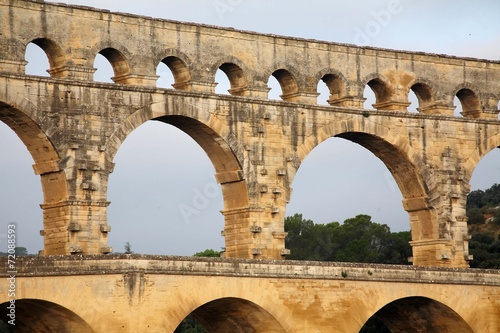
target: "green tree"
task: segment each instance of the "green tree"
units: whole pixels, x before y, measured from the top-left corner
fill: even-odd
[[[132,248],[132,247],[130,243],[130,242],[127,241],[124,246],[125,252],[123,253],[127,254],[131,254],[135,253],[131,250]]]
[[[473,256],[473,259],[470,263],[470,267],[475,268],[492,269],[500,268],[500,236],[498,236],[496,240],[490,233],[485,233],[480,232],[473,234],[469,243],[469,248],[470,252]]]
[[[291,250],[291,255],[287,258],[298,260],[310,260],[333,261],[408,264],[407,258],[411,256],[410,232],[392,233],[387,225],[374,223],[369,215],[361,215],[348,219],[342,224],[332,222],[325,225],[321,224],[314,224],[312,220],[305,219],[299,213],[285,219],[285,230],[288,234],[285,239],[286,247]]]
[[[203,251],[195,253],[193,256],[202,257],[220,257],[220,256],[222,252],[220,251],[216,251],[212,249],[207,249]]]
[[[26,248],[24,247],[15,247],[15,255],[18,256],[23,256],[28,255],[28,252]]]

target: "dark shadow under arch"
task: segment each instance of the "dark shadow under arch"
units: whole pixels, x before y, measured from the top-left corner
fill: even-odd
[[[423,297],[407,297],[391,302],[376,312],[375,316],[382,321],[385,326],[393,333],[417,333],[421,332],[432,333],[452,332],[455,333],[471,333],[473,332],[465,320],[461,317],[452,309],[444,304],[429,298]]]
[[[189,83],[191,79],[191,75],[189,70],[185,62],[181,59],[177,57],[173,56],[169,56],[164,58],[161,62],[162,62],[169,68],[172,73],[175,82],[171,85],[176,89],[183,90],[187,90],[189,87]]]
[[[194,310],[190,315],[200,322],[209,333],[226,332],[233,332],[276,333],[284,333],[285,331],[281,324],[266,310],[260,306],[250,301],[237,298],[222,298],[207,303]]]
[[[64,53],[61,47],[55,42],[49,39],[45,38],[38,38],[30,42],[41,48],[45,53],[48,59],[50,67],[48,71],[52,77],[61,77],[61,72],[56,70],[64,66],[66,62],[66,58]]]
[[[126,75],[130,74],[130,65],[123,53],[113,48],[105,48],[98,52],[107,59],[111,65],[113,69],[114,75],[112,79],[115,83],[121,83]]]
[[[230,83],[230,89],[227,91],[232,95],[240,96],[243,95],[248,85],[247,79],[245,73],[241,67],[233,63],[229,63],[225,62],[218,68],[226,74]]]
[[[35,299],[17,299],[15,302],[15,332],[26,333],[42,333],[65,332],[94,333],[90,326],[79,316],[70,310],[57,304],[47,301]],[[9,302],[0,304],[2,321],[9,321],[9,316],[7,318]]]
[[[272,73],[272,77],[273,75],[279,83],[282,91],[282,94],[279,96],[285,101],[293,101],[295,98],[299,90],[298,85],[296,78],[292,74],[292,73],[287,70],[283,69],[278,69]]]
[[[457,91],[456,96],[460,102],[462,109],[461,113],[464,117],[477,118],[480,116],[481,108],[481,103],[479,98],[477,94],[472,90],[467,88],[463,88]]]

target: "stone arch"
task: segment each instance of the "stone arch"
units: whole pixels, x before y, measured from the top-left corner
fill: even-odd
[[[215,77],[215,71],[218,69],[222,70],[227,76],[230,83],[230,87],[229,92],[232,95],[240,96],[244,95],[246,90],[248,87],[247,70],[244,70],[245,66],[242,66],[241,62],[235,59],[231,59],[230,61],[226,62],[219,62],[220,65],[216,68],[214,72]]]
[[[332,123],[320,129],[318,134],[319,140],[311,138],[297,149],[299,165],[314,148],[324,141],[331,137],[338,137],[346,139],[362,146],[371,152],[384,163],[393,177],[403,197],[403,208],[409,213],[409,222],[411,231],[415,265],[419,265],[419,258],[416,258],[415,250],[416,242],[426,240],[438,238],[438,217],[435,209],[430,205],[429,190],[426,182],[427,174],[427,167],[418,154],[408,145],[401,142],[389,129],[378,124],[371,128],[367,128],[360,122],[343,121],[339,123]],[[297,171],[298,169],[289,170],[291,183]]]
[[[402,298],[389,303],[377,311],[374,316],[378,317],[393,333],[406,332],[427,332],[431,333],[446,332],[451,332],[472,333],[473,331],[464,319],[456,312],[445,304],[426,297],[414,297]]]
[[[238,229],[233,227],[233,223],[241,223],[247,218],[250,199],[246,181],[243,172],[244,150],[234,135],[227,126],[215,117],[206,117],[195,114],[200,111],[196,107],[190,108],[191,112],[184,112],[177,110],[171,110],[167,113],[161,106],[165,104],[151,104],[152,108],[137,111],[124,120],[111,136],[106,145],[106,161],[111,164],[119,148],[128,135],[136,128],[148,120],[162,121],[176,127],[193,138],[205,152],[215,168],[215,178],[221,186],[224,208],[222,212],[225,219],[225,228],[237,233]],[[247,246],[233,236],[229,232],[225,232],[226,248],[225,255],[229,257],[244,256],[238,252],[240,247]]]
[[[29,106],[23,105],[20,107],[15,107],[6,103],[0,102],[0,120],[8,126],[16,133],[27,148],[35,163],[33,166],[35,173],[41,177],[41,183],[44,202],[41,206],[44,211],[43,223],[44,227],[44,254],[59,254],[64,253],[64,244],[57,243],[52,240],[55,238],[66,239],[66,232],[59,227],[64,214],[60,215],[51,213],[51,210],[60,210],[65,209],[56,205],[68,199],[68,190],[65,171],[64,173],[59,154],[55,146],[50,139],[35,121],[27,114],[21,111],[21,108],[29,110]]]
[[[15,304],[15,325],[16,331],[22,332],[39,333],[62,332],[94,333],[94,331],[85,320],[72,311],[58,304],[47,301],[36,299],[16,299]],[[9,302],[6,302],[1,305],[2,318],[7,318]]]
[[[172,56],[168,56],[161,61],[170,69],[174,78],[174,82],[172,86],[176,89],[182,90],[186,90],[188,86],[191,76],[189,71],[184,61],[179,58]]]
[[[380,109],[387,102],[391,100],[393,93],[390,82],[387,78],[382,75],[378,73],[374,73],[367,76],[362,82],[360,94],[363,97],[363,91],[366,86],[369,86],[372,91],[374,92],[376,101],[373,105],[376,109]]]
[[[216,131],[214,128],[223,128],[222,124],[218,124],[217,120],[211,118],[211,123],[216,126],[209,126],[194,118],[184,115],[175,114],[169,115],[153,115],[152,113],[150,118],[141,113],[141,110],[137,112],[124,121],[118,130],[112,136],[108,144],[107,154],[109,159],[112,160],[121,144],[130,132],[148,120],[155,120],[164,122],[174,126],[183,131],[194,139],[202,148],[206,153],[211,161],[216,171],[217,180],[222,184],[222,190],[224,198],[225,209],[232,209],[245,207],[249,204],[245,185],[243,181],[241,162],[242,160],[241,152],[243,151],[237,144],[232,136],[229,132],[221,133]],[[231,193],[225,192],[225,185],[233,191],[236,187],[239,193],[238,197],[231,196]]]
[[[104,56],[110,63],[113,69],[114,75],[111,79],[116,83],[121,83],[125,77],[129,74],[131,69],[129,62],[123,53],[112,47],[108,47],[99,51],[98,53]]]
[[[263,308],[255,303],[244,299],[231,297],[227,297],[218,299],[205,303],[194,310],[191,315],[199,321],[210,333],[223,332],[228,332],[283,333],[286,331],[275,317]]]
[[[459,100],[461,104],[462,108],[462,116],[470,118],[479,118],[482,110],[481,102],[481,98],[478,92],[479,90],[470,84],[465,84],[455,88],[453,96],[456,96]]]
[[[49,61],[50,70],[48,71],[51,76],[56,78],[63,77],[60,69],[66,65],[66,55],[61,47],[54,41],[50,39],[46,38],[35,38],[30,42],[41,48],[45,53]]]
[[[55,182],[50,182],[43,177],[47,173],[60,172],[59,162],[60,158],[55,146],[47,135],[42,130],[38,124],[28,115],[16,107],[0,102],[0,120],[12,129],[26,146],[32,157],[35,163],[34,166],[35,173],[42,176],[42,187],[45,203],[56,202],[66,198],[66,183],[64,173],[59,174],[62,181],[55,186]],[[61,197],[61,191],[65,194]]]
[[[299,87],[298,82],[296,78],[297,76],[293,74],[293,73],[286,69],[281,68],[274,71],[271,75],[274,76],[279,83],[283,93],[279,96],[285,101],[294,101],[298,95],[299,91]]]
[[[158,60],[156,63],[163,62],[170,70],[174,78],[174,82],[172,86],[176,89],[181,90],[189,90],[189,84],[192,78],[191,73],[192,64],[189,58],[184,54],[176,50],[170,50],[164,54],[168,54],[168,55]]]
[[[344,75],[340,71],[333,69],[329,68],[322,70],[315,75],[313,79],[317,86],[320,80],[324,82],[328,88],[330,95],[328,102],[331,104],[338,104],[346,95],[347,87],[347,83]]]
[[[478,142],[476,148],[470,156],[466,157],[464,165],[465,182],[470,189],[470,180],[472,176],[473,172],[479,163],[482,158],[491,151],[496,148],[500,148],[500,133],[489,135],[487,131],[482,130],[481,133],[484,137],[478,138]]]
[[[409,94],[410,90],[414,92],[418,100],[418,111],[424,111],[435,102],[436,96],[436,91],[433,85],[428,81],[424,79],[419,79],[413,81],[407,88],[407,95]]]

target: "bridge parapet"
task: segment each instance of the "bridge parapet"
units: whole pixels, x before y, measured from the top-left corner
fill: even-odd
[[[27,256],[18,257],[16,261],[16,275],[21,277],[50,276],[95,275],[123,274],[137,272],[148,274],[222,276],[270,278],[316,279],[399,282],[470,285],[500,286],[500,270],[494,269],[447,268],[355,263],[309,261],[279,260],[260,260],[229,258],[184,257],[180,256],[125,254],[112,254],[108,255]],[[7,258],[0,256],[0,264],[7,265]],[[8,277],[8,274],[0,273],[0,277]]]

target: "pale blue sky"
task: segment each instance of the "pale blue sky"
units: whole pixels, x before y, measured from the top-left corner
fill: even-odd
[[[355,43],[381,47],[500,60],[500,55],[500,2],[496,0],[486,1],[416,0],[348,1],[314,0],[304,1],[250,0],[94,0],[69,0],[61,2],[91,6],[161,18],[233,27],[237,29],[346,43]],[[115,172],[110,176],[109,199],[112,203],[109,208],[110,244],[117,251],[123,251],[123,243],[130,241],[135,252],[144,253],[189,255],[207,248],[219,249],[225,245],[219,231],[223,230],[222,199],[213,179],[213,168],[204,152],[185,134],[167,125],[154,123],[144,125],[132,133],[117,154]],[[363,148],[342,139],[330,139],[314,150],[303,163],[293,184],[292,200],[287,209],[288,215],[298,212],[318,223],[343,220],[362,213],[371,215],[376,222],[388,224],[393,231],[409,230],[408,215],[401,207],[401,195],[386,167],[373,155]],[[38,205],[42,200],[39,178],[33,174],[31,158],[26,149],[13,132],[0,122],[0,203],[1,229],[11,220],[19,224],[18,245],[28,247],[29,252],[35,253],[44,246],[38,231],[42,228],[42,212]],[[493,183],[500,183],[500,153],[495,152],[486,156],[474,174],[472,182],[473,189],[490,187]],[[194,207],[198,215],[182,215],[183,208]],[[207,199],[193,203],[201,194]],[[5,243],[0,229],[0,245]],[[176,156],[174,161],[168,156]]]

